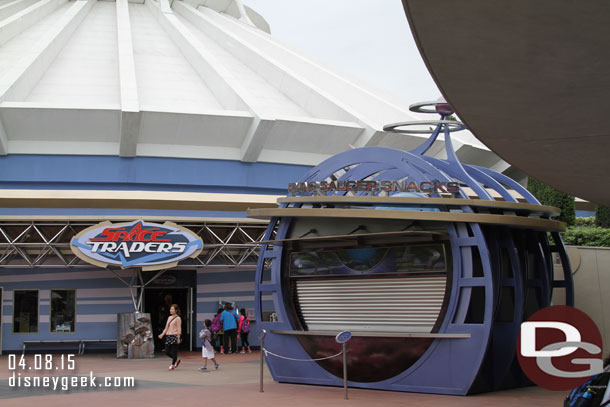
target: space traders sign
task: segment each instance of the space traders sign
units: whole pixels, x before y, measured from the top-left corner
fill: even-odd
[[[150,223],[140,220],[131,222],[113,224],[107,221],[85,229],[71,239],[71,248],[75,255],[88,263],[103,267],[114,265],[124,268],[133,267],[140,267],[144,270],[152,270],[173,267],[181,260],[196,257],[203,248],[203,243],[200,237],[187,229],[170,222],[162,224]]]

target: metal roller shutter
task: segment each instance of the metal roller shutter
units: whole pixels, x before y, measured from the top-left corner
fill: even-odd
[[[309,330],[335,331],[340,330],[385,332],[430,332],[440,314],[444,298],[447,277],[444,275],[400,278],[350,279],[322,279],[313,280],[301,279],[296,281],[297,308]]]

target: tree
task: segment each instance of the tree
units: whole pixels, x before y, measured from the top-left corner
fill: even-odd
[[[610,207],[599,205],[597,205],[596,209],[595,222],[596,226],[598,226],[604,228],[610,228]]]
[[[541,204],[559,208],[562,211],[557,220],[564,222],[568,225],[574,225],[575,221],[575,214],[574,197],[558,190],[537,180],[529,176],[527,189],[539,200]]]

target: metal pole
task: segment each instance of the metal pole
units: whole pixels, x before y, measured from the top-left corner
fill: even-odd
[[[144,289],[145,285],[144,284],[144,280],[142,274],[142,270],[143,269],[139,268],[137,270],[139,282],[140,282],[139,289],[138,310],[138,312],[143,312],[142,301],[143,301]]]
[[[261,339],[260,360],[260,383],[259,392],[264,392],[263,388],[263,384],[264,364],[264,337],[265,339],[264,335]]]
[[[346,342],[342,342],[343,363],[343,369],[344,389],[344,400],[348,400],[348,396],[347,375],[347,368],[346,347]]]
[[[335,338],[336,342],[342,344],[343,366],[344,395],[344,400],[348,400],[347,372],[347,355],[346,344],[350,339],[353,334],[349,331],[343,331],[338,333]]]

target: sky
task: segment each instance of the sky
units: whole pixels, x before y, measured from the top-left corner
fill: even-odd
[[[272,35],[293,48],[321,60],[338,71],[342,71],[364,80],[375,87],[392,93],[409,103],[434,100],[441,96],[440,92],[426,69],[413,38],[400,0],[244,0],[244,4],[248,5],[264,17],[270,25]]]

